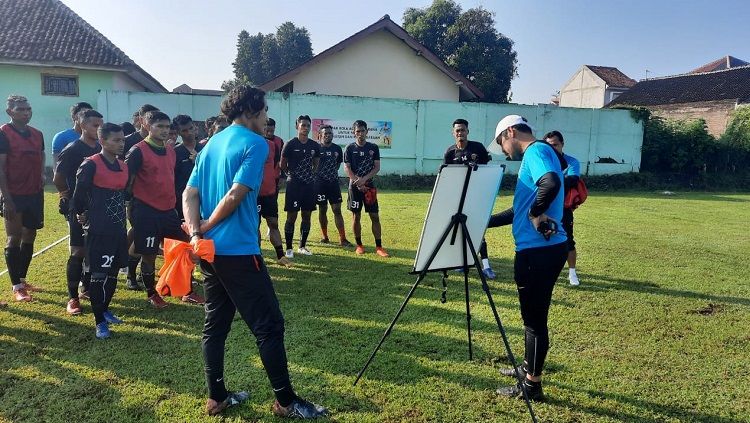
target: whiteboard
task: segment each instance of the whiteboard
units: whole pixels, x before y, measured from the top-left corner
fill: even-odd
[[[458,212],[463,188],[467,173],[467,165],[448,165],[442,167],[437,177],[427,212],[415,260],[413,272],[417,273],[423,271],[431,255],[437,247],[441,237],[446,229],[451,223],[451,217]],[[501,183],[505,167],[504,165],[479,165],[476,170],[472,170],[462,213],[467,216],[467,226],[474,248],[478,250],[489,220]],[[463,247],[464,239],[459,226],[454,245],[451,244],[452,231],[448,236],[427,270],[431,271],[463,267]],[[467,262],[469,266],[474,266],[474,260],[467,245]]]

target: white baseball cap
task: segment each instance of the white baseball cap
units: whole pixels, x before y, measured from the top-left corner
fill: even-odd
[[[497,138],[502,132],[511,127],[520,124],[524,124],[530,127],[533,133],[534,129],[529,123],[526,118],[519,115],[508,115],[499,121],[496,127],[495,136],[487,147],[488,151],[497,155],[501,155],[505,153],[503,153],[501,145],[496,142]]]

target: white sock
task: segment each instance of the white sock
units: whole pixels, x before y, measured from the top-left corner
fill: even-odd
[[[484,258],[483,260],[482,258],[483,269],[487,269],[491,267],[490,266],[489,259],[488,258]]]
[[[569,277],[577,277],[576,270],[575,268],[569,268]]]

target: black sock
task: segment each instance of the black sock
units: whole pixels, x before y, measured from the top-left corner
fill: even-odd
[[[297,397],[291,385],[287,385],[278,390],[275,388],[273,389],[275,397],[279,403],[282,407],[286,407],[290,405]]]
[[[109,306],[115,292],[117,283],[117,274],[113,275],[108,275],[105,284],[105,290],[104,288],[105,296],[105,300],[104,305],[105,307],[105,311],[109,310]]]
[[[4,251],[6,264],[8,271],[9,276],[13,285],[17,285],[20,284],[19,268],[20,266],[20,247],[6,247]]]
[[[91,278],[92,278],[91,272],[86,271],[85,270],[81,279],[83,292],[89,292]]]
[[[140,257],[136,256],[129,256],[128,263],[128,271],[127,278],[134,281],[136,280],[136,273],[138,264],[140,261]]]
[[[358,246],[364,245],[362,243],[362,241],[361,237],[357,236],[356,238],[355,236],[355,241]]]
[[[382,240],[380,238],[376,238],[375,241],[376,247],[382,247]]]
[[[20,248],[20,261],[19,278],[22,279],[26,278],[29,266],[32,259],[33,251],[33,243],[21,243]]]
[[[292,249],[293,238],[294,234],[294,224],[288,221],[287,221],[284,226],[284,232],[286,245],[286,249]]]
[[[78,299],[78,286],[83,274],[83,258],[81,257],[69,256],[67,263],[66,273],[68,293],[70,299]]]
[[[308,222],[302,222],[300,227],[301,231],[301,238],[300,247],[305,247],[307,239],[309,235],[310,229],[311,224]]]
[[[141,275],[143,282],[146,289],[147,296],[150,297],[156,294],[155,287],[155,273],[151,272],[152,273],[147,273],[142,271]]]
[[[484,238],[483,238],[481,242],[479,251],[481,260],[482,259],[487,259],[488,257],[487,243],[486,242]]]
[[[277,256],[277,259],[281,259],[284,255],[283,247],[280,245],[278,246],[274,246],[275,251]]]
[[[96,324],[104,322],[103,312],[107,309],[105,305],[106,299],[105,288],[106,276],[102,274],[97,274],[97,276],[91,279],[90,284],[90,292],[89,292],[92,311],[94,315]]]

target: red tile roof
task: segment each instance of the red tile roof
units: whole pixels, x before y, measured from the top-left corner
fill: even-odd
[[[598,76],[603,79],[610,88],[629,88],[636,84],[636,81],[630,78],[615,67],[597,66],[585,65]]]
[[[744,61],[735,57],[727,55],[715,61],[709,63],[693,70],[688,73],[700,73],[709,72],[727,69],[742,66],[750,65],[750,63]]]

